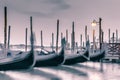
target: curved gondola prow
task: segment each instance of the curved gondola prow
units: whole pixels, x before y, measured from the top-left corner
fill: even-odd
[[[66,42],[65,37],[61,39],[61,48],[62,48],[59,55],[62,55],[61,58],[62,56],[61,60],[61,64],[64,64],[65,60],[65,50]]]
[[[33,65],[30,67],[33,68],[36,62],[35,60],[34,47],[34,41],[35,35],[34,37],[33,33],[32,20],[32,15],[30,18],[30,38],[31,48],[30,53],[34,54],[33,55]]]
[[[94,53],[96,54],[90,55],[90,61],[96,62],[97,61],[102,61],[102,60],[105,56],[105,49],[102,45],[102,48],[98,50],[94,50],[96,51]]]
[[[66,44],[66,42],[65,37],[61,39],[61,46],[64,51]]]
[[[88,39],[86,42],[86,51],[88,51],[88,55],[87,56],[88,58],[86,59],[90,60],[89,49],[90,51],[90,43]]]

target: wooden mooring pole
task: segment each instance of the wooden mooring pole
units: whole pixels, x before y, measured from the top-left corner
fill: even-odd
[[[82,48],[82,33],[80,36],[80,45]]]
[[[113,44],[115,39],[114,38],[114,31],[113,34]]]
[[[85,26],[85,42],[87,42],[87,26]]]
[[[63,37],[63,33],[61,31],[61,41]]]
[[[54,33],[52,33],[52,52],[54,49]]]
[[[9,26],[8,31],[8,50],[10,47],[10,36],[11,26]]]
[[[99,18],[99,37],[100,49],[102,48],[101,37],[101,24],[102,18]]]
[[[58,52],[58,44],[59,32],[59,20],[57,20],[57,30],[56,41],[56,52]]]
[[[33,50],[34,46],[33,47],[34,43],[33,32],[32,19],[32,15],[30,18],[30,31],[31,37],[30,38],[31,46],[31,50]]]
[[[43,48],[43,38],[42,29],[40,33],[41,37],[41,48]]]
[[[74,26],[74,22],[72,22],[72,49],[74,52],[75,42],[75,37]]]
[[[28,29],[26,27],[25,32],[25,51],[27,51],[27,37]]]
[[[102,29],[102,44],[104,41],[104,33]]]
[[[118,30],[116,28],[116,44],[118,41]]]
[[[108,36],[109,42],[110,44],[110,28],[108,31]]]
[[[4,10],[4,46],[5,50],[7,47],[6,43],[7,45],[7,7],[5,5]]]
[[[68,45],[68,30],[66,30],[66,42]]]
[[[66,48],[70,47],[69,46],[68,41],[68,30],[66,30]]]

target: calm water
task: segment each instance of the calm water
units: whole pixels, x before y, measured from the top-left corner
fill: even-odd
[[[69,66],[62,65],[57,67],[47,67],[35,68],[31,70],[14,71],[7,71],[5,72],[1,71],[0,74],[0,80],[120,80],[120,64],[104,63],[103,64],[101,68],[101,64],[97,62],[96,63],[90,62],[85,62],[87,63],[82,63]]]

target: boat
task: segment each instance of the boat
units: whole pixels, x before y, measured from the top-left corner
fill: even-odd
[[[55,51],[48,51],[47,54],[43,51],[40,51],[42,52],[38,54],[37,52],[36,56],[36,60],[35,67],[43,67],[52,66],[56,66],[61,65],[64,61],[64,46],[63,46],[62,47],[59,53],[58,53]],[[65,39],[66,38],[62,39],[63,44],[64,45]]]
[[[93,53],[89,55],[90,61],[98,61],[105,57],[105,50],[95,50],[94,53]]]
[[[92,49],[89,48],[89,60],[92,61],[99,61],[103,58],[105,57],[105,51],[104,44],[100,50],[99,48],[97,49],[98,48]],[[89,43],[88,41],[88,45],[91,45]]]
[[[5,57],[0,59],[0,71],[15,70],[27,69],[31,69],[34,65],[35,64],[34,53],[34,46],[33,48],[34,41],[33,37],[32,24],[30,28],[31,32],[30,40],[31,44],[31,47],[30,51],[25,51],[27,52],[23,51],[24,52],[20,51],[21,52],[17,51],[11,51],[6,49],[8,48],[4,48],[0,51],[3,53],[0,53],[5,55]],[[13,56],[15,57],[10,56],[10,54],[11,54],[15,53],[19,55]],[[30,17],[31,25],[32,23],[32,17]]]
[[[34,58],[33,52],[34,53],[32,49],[31,51],[27,52],[22,52],[22,54],[18,56],[13,57],[9,57],[2,59],[0,59],[0,71],[13,70],[25,69],[32,68],[34,63],[35,63]],[[9,51],[9,53],[10,53],[10,52]],[[20,51],[20,53],[21,53],[21,52]],[[26,54],[26,55],[25,56],[25,54]]]
[[[65,54],[65,60],[64,65],[70,65],[78,63],[80,63],[88,61],[88,56],[89,52],[90,51],[86,50],[83,52],[78,52],[71,54]]]
[[[70,53],[69,51],[70,54],[65,54],[65,60],[64,65],[70,65],[78,63],[82,63],[88,61],[89,60],[88,56],[89,58],[89,43],[88,45],[89,41],[87,41],[86,44],[86,48],[83,50],[78,51],[77,49],[76,53],[74,49],[72,52],[72,49]]]
[[[59,53],[53,52],[48,52],[48,54],[46,55],[38,55],[36,56],[36,60],[35,67],[39,67],[48,66],[57,66],[63,63],[64,59],[64,50],[63,47]]]

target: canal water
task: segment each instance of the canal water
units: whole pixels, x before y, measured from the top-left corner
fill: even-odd
[[[0,80],[120,80],[120,64],[112,63],[104,63],[102,64],[98,62],[84,62],[86,63],[81,63],[73,65],[67,66],[68,65],[63,65],[55,67],[44,67],[36,68],[28,70],[12,71],[4,71],[6,72],[0,71]]]

